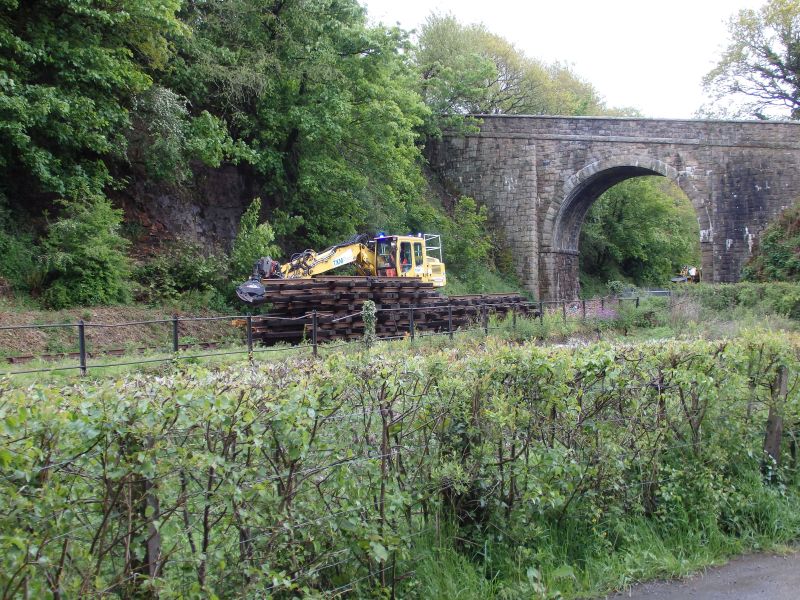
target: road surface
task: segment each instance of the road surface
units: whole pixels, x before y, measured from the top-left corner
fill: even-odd
[[[688,579],[677,581],[665,581],[635,585],[630,590],[606,597],[610,600],[784,600],[800,600],[800,551],[786,555],[758,554],[741,556],[733,559],[726,565],[709,569]]]

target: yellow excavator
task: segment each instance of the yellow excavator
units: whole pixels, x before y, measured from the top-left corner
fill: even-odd
[[[318,252],[309,250],[296,254],[283,265],[269,257],[263,257],[256,262],[253,273],[249,280],[237,287],[237,296],[246,304],[257,305],[268,301],[265,280],[280,279],[307,279],[353,263],[359,276],[417,278],[424,282],[432,283],[434,288],[446,285],[446,272],[442,257],[441,236],[432,234],[402,235],[388,235],[382,232],[371,238],[362,234]]]

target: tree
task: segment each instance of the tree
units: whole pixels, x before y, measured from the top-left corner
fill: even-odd
[[[215,115],[224,114],[241,159],[250,162],[265,182],[263,193],[272,211],[270,220],[284,245],[321,247],[364,229],[400,227],[404,221],[406,203],[422,193],[418,131],[427,112],[415,88],[415,74],[408,61],[408,40],[401,30],[367,26],[364,9],[354,0],[215,0],[186,4],[181,16],[195,34],[179,42],[177,55],[165,85],[185,96],[196,110],[206,110]]]
[[[436,119],[431,130],[459,122],[454,116],[470,114],[532,114],[595,115],[604,114],[607,110],[594,87],[579,77],[567,66],[557,63],[549,65],[527,56],[504,38],[490,32],[482,25],[461,25],[454,16],[431,14],[422,27],[415,59],[421,75],[421,93]]]
[[[262,256],[275,256],[279,250],[273,245],[274,239],[274,232],[268,223],[259,223],[261,208],[261,198],[255,198],[241,218],[239,229],[231,251],[229,273],[233,282],[243,280],[251,274],[255,263]]]
[[[87,195],[85,200],[64,201],[63,206],[63,217],[51,225],[44,246],[50,271],[48,287],[44,294],[45,303],[51,308],[57,309],[79,305],[113,304],[124,302],[130,298],[129,278],[130,265],[125,252],[129,244],[119,233],[122,220],[122,211],[113,208],[107,199],[101,195],[92,196]]]
[[[662,177],[637,177],[620,183],[603,194],[590,209],[583,223],[579,245],[581,269],[584,275],[605,281],[609,279],[631,279],[637,284],[662,284],[684,264],[697,264],[699,257],[699,239],[697,219],[693,208],[680,190]]]
[[[712,96],[719,112],[733,116],[754,115],[763,118],[788,114],[793,119],[800,119],[800,0],[770,0],[758,10],[744,9],[729,20],[730,42],[716,67],[704,77],[705,88]],[[728,101],[729,107],[722,106],[723,101]]]
[[[0,189],[12,203],[20,204],[34,196],[75,198],[87,191],[97,195],[111,182],[109,160],[124,158],[133,97],[150,88],[153,73],[165,65],[170,53],[168,38],[180,34],[181,27],[175,16],[180,0],[120,0],[114,3],[100,0],[1,0],[0,5]]]

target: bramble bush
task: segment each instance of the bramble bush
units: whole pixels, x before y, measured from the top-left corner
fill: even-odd
[[[109,594],[172,597],[389,597],[442,597],[447,568],[459,568],[475,597],[574,596],[599,591],[629,578],[662,573],[669,567],[656,558],[657,548],[711,547],[728,553],[752,544],[792,540],[800,534],[797,463],[790,446],[798,420],[798,337],[770,332],[721,342],[695,341],[557,348],[502,344],[489,339],[416,354],[378,342],[372,350],[211,371],[193,365],[162,374],[63,386],[15,386],[11,379],[0,383],[0,589],[7,599],[25,589],[31,596]],[[777,414],[786,433],[778,446],[765,444],[765,428],[775,428]]]

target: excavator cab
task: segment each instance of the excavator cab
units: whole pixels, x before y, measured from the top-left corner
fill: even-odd
[[[446,277],[443,263],[441,259],[441,245],[439,241],[439,236],[429,235],[388,236],[380,234],[374,240],[375,245],[376,267],[377,275],[385,277],[409,277],[420,278],[424,281],[433,283],[435,287],[440,287],[446,284]],[[429,249],[440,252],[440,256],[437,258],[428,254]]]

